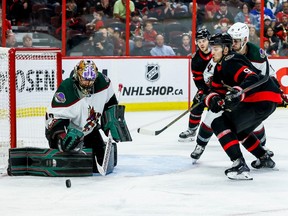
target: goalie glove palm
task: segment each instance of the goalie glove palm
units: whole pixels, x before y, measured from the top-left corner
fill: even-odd
[[[59,149],[65,152],[74,150],[79,144],[83,139],[84,135],[83,132],[80,131],[76,129],[67,127],[69,128],[68,129],[66,136],[62,139],[60,137],[60,144]]]

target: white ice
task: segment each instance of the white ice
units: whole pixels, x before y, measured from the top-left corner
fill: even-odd
[[[229,216],[288,215],[288,144],[287,125],[288,113],[286,109],[280,108],[267,119],[264,124],[267,132],[267,146],[276,153],[273,158],[279,171],[271,170],[257,170],[251,169],[252,181],[237,181],[229,180],[224,174],[224,170],[231,167],[231,163],[214,136],[208,145],[203,155],[196,165],[191,164],[190,154],[195,146],[195,142],[181,143],[177,141],[179,133],[187,128],[188,120],[188,115],[157,136],[139,135],[136,130],[140,127],[155,130],[160,129],[184,111],[138,112],[126,112],[125,117],[134,141],[118,143],[118,164],[113,173],[106,176],[80,177],[71,178],[72,188],[66,188],[65,183],[66,178],[41,177],[25,176],[13,177],[2,175],[0,179],[0,216],[16,215],[43,216],[48,215],[59,216],[67,215],[71,216],[76,215],[86,216],[90,215],[109,216],[165,216],[210,215],[216,216],[221,215]],[[254,157],[242,148],[243,153],[249,166]]]

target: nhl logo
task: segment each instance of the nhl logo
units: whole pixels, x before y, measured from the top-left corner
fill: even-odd
[[[158,80],[160,76],[159,68],[160,70],[160,68],[158,64],[148,64],[146,67],[146,71],[145,76],[147,80],[153,82]]]

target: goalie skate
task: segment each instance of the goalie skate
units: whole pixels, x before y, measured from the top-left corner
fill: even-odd
[[[179,138],[178,141],[181,142],[190,142],[195,140],[196,132],[196,130],[188,129],[186,131],[182,132],[179,134]]]
[[[234,180],[253,180],[253,178],[249,175],[250,170],[246,163],[245,162],[244,158],[239,158],[233,162],[232,166],[233,167],[226,170],[225,169],[225,174],[229,179]]]

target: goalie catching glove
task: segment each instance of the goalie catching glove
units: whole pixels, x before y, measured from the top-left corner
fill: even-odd
[[[60,151],[68,152],[74,150],[81,145],[81,142],[83,142],[84,136],[83,132],[80,131],[74,128],[72,128],[68,126],[66,133],[62,133],[58,135],[58,147]]]

